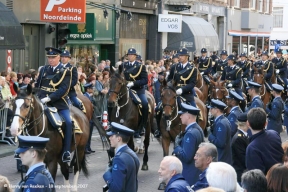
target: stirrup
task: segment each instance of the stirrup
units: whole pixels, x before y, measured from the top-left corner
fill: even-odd
[[[65,151],[62,155],[62,162],[70,162],[71,160],[71,153],[69,151]]]

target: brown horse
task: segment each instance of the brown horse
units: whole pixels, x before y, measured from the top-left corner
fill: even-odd
[[[168,86],[166,80],[161,81],[161,98],[163,109],[163,113],[160,124],[160,128],[162,136],[163,155],[166,156],[169,154],[169,148],[171,140],[173,140],[174,142],[175,137],[182,131],[184,132],[186,126],[181,123],[180,115],[178,115],[178,108],[177,97],[176,92],[174,87],[170,86]],[[206,107],[202,101],[198,98],[194,97],[196,105],[200,109],[201,113],[201,118],[198,123],[199,125],[203,130],[206,129],[207,119],[207,111]]]
[[[110,82],[110,86],[108,102],[108,107],[113,107],[110,117],[110,122],[115,122],[120,123],[126,126],[131,129],[136,130],[141,126],[141,123],[139,124],[141,118],[138,106],[134,103],[129,95],[129,91],[126,85],[127,83],[125,79],[123,74],[122,67],[120,67],[118,73],[113,70],[113,68],[110,68],[111,75]],[[145,150],[143,160],[142,170],[148,170],[148,150],[150,139],[150,134],[152,125],[153,127],[154,108],[155,102],[153,97],[150,92],[146,91],[146,95],[148,100],[148,104],[151,111],[148,116],[148,122],[146,128],[144,144]],[[128,142],[128,145],[133,151],[134,149],[133,135]]]
[[[203,96],[203,99],[202,99],[199,97],[203,103],[206,103],[208,99],[209,90],[209,86],[204,80],[197,67],[197,80],[196,87],[199,88],[199,89],[201,92]]]
[[[47,119],[43,109],[44,109],[43,105],[37,96],[32,95],[32,88],[30,84],[24,89],[20,89],[17,93],[17,97],[13,104],[13,108],[15,116],[11,125],[11,132],[14,137],[19,134],[19,130],[25,135],[29,135],[45,137],[50,139],[46,146],[47,152],[44,162],[45,162],[54,180],[55,180],[57,171],[57,163],[60,165],[62,173],[64,177],[64,184],[69,186],[69,168],[67,163],[63,163],[61,158],[62,152],[63,139],[57,129],[53,128]],[[86,116],[78,109],[72,106],[71,107],[71,115],[77,123],[81,129],[83,133],[79,134],[75,134],[76,139],[73,137],[71,145],[71,151],[73,152],[75,149],[74,141],[77,145],[77,150],[75,151],[74,156],[77,155],[77,159],[73,162],[74,170],[74,178],[73,182],[74,190],[77,190],[77,184],[80,170],[83,170],[84,175],[88,177],[88,172],[86,162],[85,153],[84,153],[89,134],[89,122]]]
[[[260,96],[264,104],[265,107],[267,103],[270,102],[271,98],[271,94],[270,91],[267,90],[265,84],[265,77],[264,79],[265,75],[264,68],[262,65],[260,68],[258,68],[254,66],[253,67],[254,73],[253,77],[254,81],[255,82],[261,85],[262,85],[260,93]]]

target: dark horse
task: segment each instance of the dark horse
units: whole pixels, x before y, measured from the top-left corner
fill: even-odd
[[[108,107],[113,107],[110,117],[110,121],[120,123],[124,125],[133,130],[137,130],[139,126],[139,122],[141,117],[139,113],[139,109],[129,96],[129,91],[126,85],[127,83],[125,79],[123,74],[122,67],[120,67],[118,73],[117,73],[111,68],[110,88],[109,93],[108,103]],[[143,160],[142,170],[148,170],[148,149],[150,140],[150,136],[151,128],[153,124],[154,108],[155,102],[153,97],[150,92],[146,91],[146,95],[148,100],[148,104],[151,111],[148,116],[148,121],[146,129],[145,136],[144,144],[145,150]],[[134,149],[133,135],[128,142],[128,145],[133,151]]]
[[[19,130],[24,135],[29,135],[45,137],[50,139],[46,146],[47,152],[44,162],[45,162],[54,180],[55,180],[57,171],[57,163],[59,163],[62,173],[64,177],[64,184],[69,186],[69,168],[67,163],[63,163],[61,158],[62,152],[62,146],[63,140],[57,129],[53,128],[47,119],[43,111],[43,105],[37,96],[32,95],[32,88],[29,84],[26,89],[20,89],[17,93],[17,97],[13,105],[13,110],[15,115],[11,127],[11,133],[15,136],[19,134]],[[73,187],[77,187],[77,184],[80,170],[81,171],[82,169],[84,174],[87,178],[88,172],[86,162],[85,153],[84,153],[89,134],[89,122],[85,114],[75,107],[71,106],[70,113],[71,111],[71,115],[77,123],[81,129],[83,133],[79,134],[75,134],[76,138],[73,137],[72,142],[76,142],[77,146],[77,153],[74,153],[74,157],[77,154],[76,160],[72,162],[74,167],[74,174]],[[71,143],[71,151],[75,151],[75,145]]]
[[[265,85],[265,74],[264,67],[262,66],[258,68],[254,66],[253,67],[254,73],[253,78],[254,82],[258,83],[258,84],[262,85],[260,93],[260,96],[264,104],[265,107],[267,103],[270,102],[271,98],[271,94],[270,91],[268,91]]]
[[[167,83],[165,79],[164,79],[160,81],[161,83],[161,99],[163,108],[163,112],[160,124],[160,128],[162,136],[163,155],[166,156],[169,154],[169,147],[172,139],[173,142],[175,138],[181,131],[184,132],[186,126],[181,123],[180,115],[178,115],[178,111],[179,111],[178,107],[176,91],[175,91],[174,87],[167,85]],[[201,113],[201,119],[199,118],[198,124],[202,128],[203,132],[206,128],[207,120],[207,110],[205,105],[199,98],[195,97],[194,97],[196,105],[200,109]]]

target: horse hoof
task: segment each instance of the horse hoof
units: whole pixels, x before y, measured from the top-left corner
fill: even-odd
[[[147,171],[148,169],[148,165],[144,165],[143,163],[141,170]]]
[[[139,149],[138,154],[143,154],[144,153],[144,149]]]

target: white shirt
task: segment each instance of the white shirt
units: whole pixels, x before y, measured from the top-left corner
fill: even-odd
[[[136,61],[130,62],[129,60],[129,66],[132,65],[133,66],[135,62]]]
[[[58,65],[54,67],[53,68],[53,73],[56,67],[57,68],[58,67],[60,63],[58,63]]]
[[[187,61],[186,63],[182,64],[181,65],[183,69],[185,68],[188,63]]]
[[[240,129],[237,130],[240,130],[247,138],[248,133]]]
[[[34,166],[29,167],[28,172],[27,170],[26,176],[28,176],[30,172],[31,173],[35,168],[42,166],[42,165],[46,165],[42,162],[38,163],[33,165]]]

